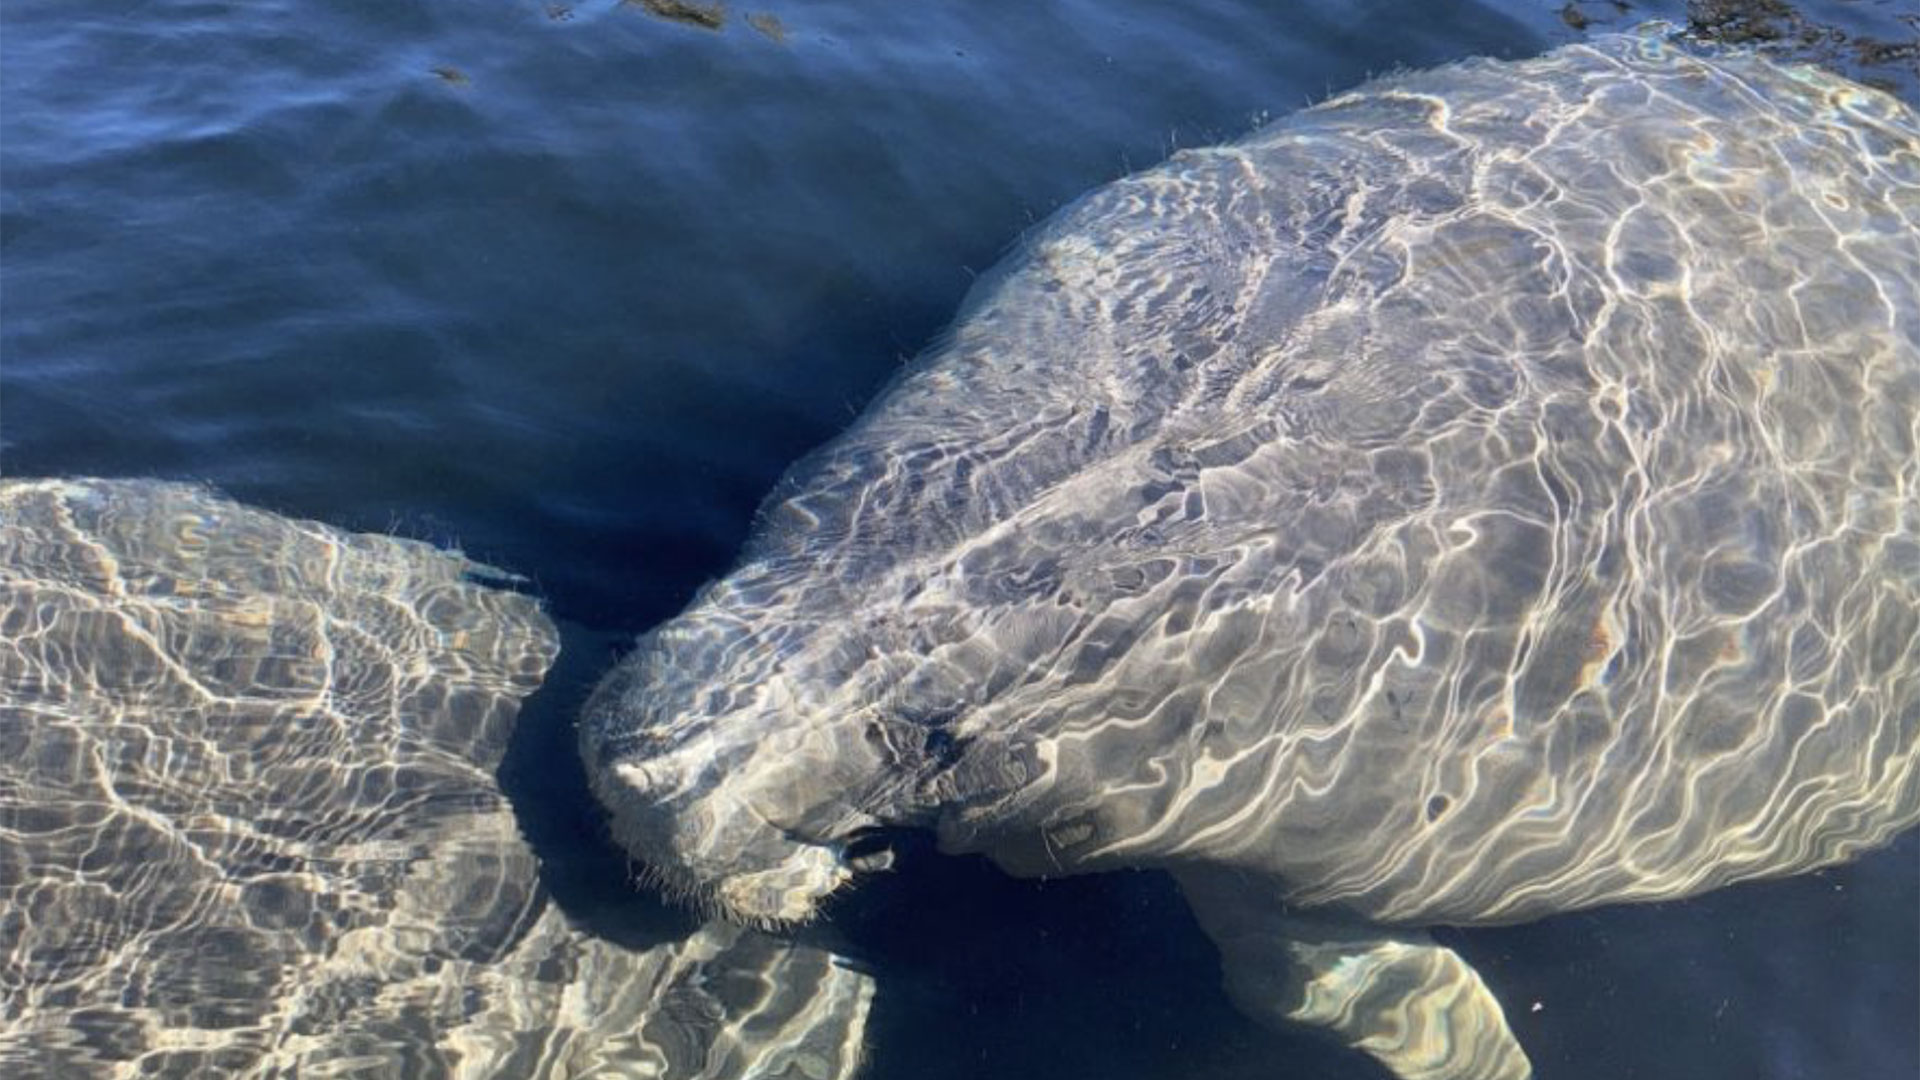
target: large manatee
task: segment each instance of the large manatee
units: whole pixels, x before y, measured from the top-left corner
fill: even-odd
[[[861,867],[868,827],[919,825],[1022,876],[1148,866],[1173,872],[1222,952],[1231,995],[1256,1017],[1321,1025],[1407,1078],[1514,1078],[1531,1070],[1479,976],[1421,927],[1512,922],[1603,903],[1665,899],[1830,864],[1885,841],[1920,815],[1920,118],[1894,98],[1817,70],[1685,48],[1657,31],[1567,47],[1524,63],[1480,61],[1373,82],[1222,148],[1193,152],[1094,192],[1046,227],[979,288],[946,340],[904,372],[848,431],[794,469],[766,506],[743,560],[609,674],[583,718],[582,752],[615,834],[664,888],[748,922],[803,920]]]
[[[490,586],[488,568],[420,543],[344,532],[244,507],[193,486],[146,481],[0,481],[0,1073],[13,1080],[88,1077],[624,1077],[669,1080],[844,1080],[857,1066],[871,982],[820,953],[716,923],[680,942],[637,951],[594,937],[565,917],[539,886],[537,861],[493,777],[522,698],[539,684],[559,646],[555,629],[531,598]]]

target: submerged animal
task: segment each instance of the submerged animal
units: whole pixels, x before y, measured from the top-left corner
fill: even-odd
[[[1257,1018],[1321,1026],[1408,1078],[1519,1078],[1532,1070],[1480,976],[1422,928],[1515,922],[1594,905],[1670,898],[1836,863],[1920,820],[1920,117],[1892,97],[1817,70],[1689,49],[1656,31],[1577,44],[1525,62],[1478,61],[1380,80],[1283,120],[1234,145],[1192,152],[1096,191],[1061,215],[979,287],[945,341],[900,376],[848,431],[793,469],[768,502],[741,562],[609,673],[582,718],[582,754],[615,834],[664,888],[751,923],[804,920],[860,869],[865,831],[880,825],[935,828],[946,850],[983,853],[1018,876],[1147,867],[1172,871],[1220,949],[1231,995]]]
[[[498,588],[495,571],[427,545],[280,518],[186,485],[146,481],[0,481],[0,1072],[9,1078],[342,1076],[379,1077],[609,1076],[715,1080],[837,1080],[856,1069],[872,982],[819,952],[716,923],[685,940],[640,951],[598,938],[569,920],[540,889],[537,862],[494,778],[521,699],[538,685],[559,648],[557,631],[531,598]]]

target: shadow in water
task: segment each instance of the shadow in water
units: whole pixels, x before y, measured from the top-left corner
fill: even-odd
[[[540,859],[542,883],[557,904],[585,930],[629,948],[642,949],[679,942],[692,934],[701,921],[697,913],[671,904],[639,885],[635,866],[610,837],[602,811],[590,791],[575,739],[575,719],[597,680],[631,642],[627,637],[589,631],[576,624],[561,622],[562,650],[544,685],[526,701],[499,772],[499,781],[513,808],[522,832]]]

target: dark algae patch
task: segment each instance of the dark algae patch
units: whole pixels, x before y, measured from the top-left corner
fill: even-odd
[[[1631,7],[1623,0],[1570,0],[1560,9],[1559,16],[1568,27],[1577,31],[1586,31],[1597,21],[1624,15]]]
[[[1920,10],[1896,17],[1913,35],[1904,40],[1888,40],[1848,31],[1805,14],[1788,0],[1689,0],[1688,29],[1694,36],[1733,45],[1757,47],[1778,57],[1809,62],[1845,72],[1867,85],[1897,93],[1900,81],[1920,80]]]
[[[638,6],[656,17],[704,29],[719,30],[724,26],[726,14],[725,4],[718,2],[702,3],[697,0],[623,0],[628,6]]]
[[[779,18],[771,13],[757,12],[747,16],[747,24],[775,43],[784,44],[787,37],[787,30]]]
[[[1732,44],[1741,44],[1780,40],[1788,35],[1801,20],[1786,0],[1694,0],[1688,7],[1689,28],[1697,35]]]
[[[1855,43],[1855,51],[1862,65],[1890,65],[1903,63],[1916,72],[1920,72],[1920,36],[1913,41],[1899,42],[1861,41]]]
[[[1685,33],[1696,40],[1756,49],[1777,60],[1812,64],[1839,72],[1859,82],[1913,100],[1920,87],[1920,6],[1908,0],[1858,5],[1869,18],[1845,28],[1834,21],[1832,7],[1785,0],[1685,0]],[[1628,0],[1569,0],[1558,10],[1560,21],[1577,32],[1623,31],[1651,17],[1678,18],[1666,5]]]
[[[704,3],[699,0],[621,0],[622,6],[637,7],[658,18],[706,30],[719,31],[724,29],[728,13],[725,4],[719,0]],[[777,16],[768,12],[755,12],[747,15],[745,20],[748,25],[768,39],[778,44],[785,44],[788,34],[786,26]]]

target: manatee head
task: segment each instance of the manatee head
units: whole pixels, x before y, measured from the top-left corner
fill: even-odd
[[[873,580],[856,589],[813,562],[780,559],[751,561],[703,591],[683,614],[649,633],[598,687],[583,712],[580,748],[616,840],[637,860],[646,878],[669,894],[743,922],[765,925],[807,920],[825,897],[886,856],[866,841],[876,827],[924,825],[949,792],[965,741],[955,733],[965,702],[936,700],[935,662],[915,654],[896,614],[877,614]]]
[[[760,923],[802,920],[853,875],[863,832],[878,826],[934,827],[947,851],[984,853],[1012,869],[1071,870],[1047,829],[1091,837],[1083,805],[1107,802],[1100,771],[1133,746],[1095,757],[1054,737],[1066,724],[1097,725],[1136,686],[1106,677],[1141,644],[1153,652],[1159,604],[1185,578],[1160,547],[1176,541],[1156,505],[1178,489],[1151,443],[1180,372],[1140,358],[1169,352],[1171,329],[1156,326],[1143,305],[1109,334],[1128,345],[1111,356],[1086,350],[1085,311],[1105,287],[1099,267],[1073,257],[1077,222],[1100,223],[1143,284],[1175,293],[1198,288],[1191,260],[1165,258],[1155,245],[1129,242],[1116,226],[1141,215],[1126,194],[1094,198],[1056,228],[1060,243],[1009,263],[977,288],[948,338],[907,369],[849,429],[793,469],[763,507],[740,565],[640,643],[600,686],[582,719],[581,753],[614,835],[659,887],[737,918]],[[1105,367],[1068,381],[1030,377],[1027,368],[1098,362]],[[1161,727],[1115,726],[1102,740],[1157,743],[1173,737]],[[1137,664],[1152,686],[1163,682],[1160,659]]]
[[[783,608],[778,588],[758,590],[736,578],[712,586],[680,617],[653,630],[599,686],[584,713],[581,744],[594,789],[607,810],[615,837],[642,865],[647,876],[666,891],[752,923],[802,920],[851,875],[846,843],[876,818],[864,804],[873,796],[881,754],[863,735],[864,709],[840,692],[853,667],[841,653],[851,646],[834,626],[805,623]]]

